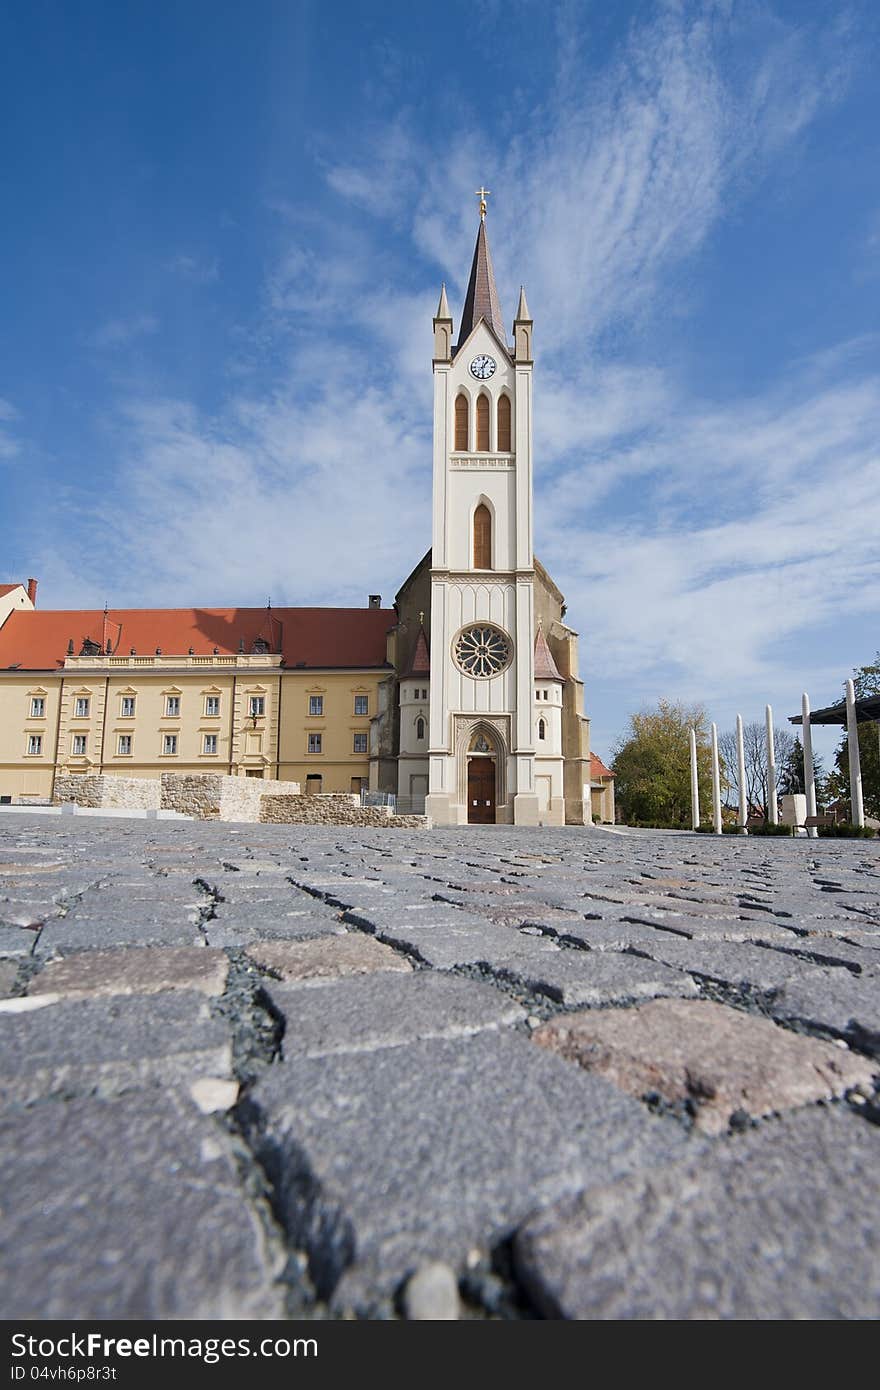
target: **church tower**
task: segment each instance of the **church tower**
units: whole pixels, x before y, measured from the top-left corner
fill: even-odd
[[[431,570],[430,679],[427,812],[436,824],[507,823],[530,825],[564,823],[562,733],[558,710],[562,681],[537,622],[532,529],[532,322],[522,290],[510,343],[504,326],[487,237],[485,190],[480,191],[480,223],[456,344],[444,286],[434,321],[433,529]],[[536,687],[536,648],[542,665]]]

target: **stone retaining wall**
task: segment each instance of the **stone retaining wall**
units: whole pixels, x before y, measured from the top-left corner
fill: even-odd
[[[217,819],[225,821],[256,822],[260,819],[260,802],[267,791],[296,795],[300,794],[300,784],[296,782],[232,776],[214,773],[182,774],[169,772],[161,775],[161,807],[203,819]]]
[[[109,776],[101,774],[57,774],[55,781],[53,804],[66,804],[73,803],[88,808],[111,809],[158,810],[161,805],[159,779]]]
[[[265,823],[328,825],[346,825],[364,828],[374,827],[389,828],[428,828],[430,822],[426,816],[414,815],[394,815],[388,806],[361,806],[358,796],[345,793],[314,795],[268,794],[261,798],[260,820]]]

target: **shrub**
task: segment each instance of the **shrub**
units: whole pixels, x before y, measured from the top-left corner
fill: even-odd
[[[852,823],[845,822],[832,826],[818,826],[819,837],[832,838],[875,838],[876,833],[873,827],[866,826],[860,827]]]

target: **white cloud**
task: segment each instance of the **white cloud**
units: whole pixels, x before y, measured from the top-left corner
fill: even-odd
[[[219,258],[215,257],[208,259],[180,252],[173,257],[166,263],[166,269],[170,272],[194,283],[203,284],[214,283],[219,277]]]
[[[116,348],[126,345],[138,338],[155,334],[159,328],[159,320],[154,314],[145,313],[125,318],[111,319],[99,326],[87,339],[89,345],[100,350]]]

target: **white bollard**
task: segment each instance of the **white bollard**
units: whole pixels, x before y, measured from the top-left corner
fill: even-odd
[[[689,732],[691,784],[692,810],[692,827],[695,832],[699,828],[700,820],[699,791],[696,736],[695,731],[692,727]]]
[[[715,833],[719,835],[723,833],[722,826],[720,776],[717,727],[714,721],[711,725],[712,782],[713,804],[713,820]]]
[[[854,684],[850,678],[846,683],[846,704],[852,822],[859,827],[864,826],[865,821],[858,735],[858,725],[856,717]]]
[[[802,739],[804,758],[804,773],[806,800],[806,812],[807,818],[815,818],[817,814],[811,728],[810,723],[810,706],[808,694],[804,693],[802,697]],[[818,828],[810,827],[807,832],[809,838],[818,838]]]
[[[774,732],[772,710],[771,706],[767,703],[765,712],[766,724],[767,758],[767,811],[769,823],[775,826],[778,822],[777,785],[777,777],[775,757]]]
[[[748,817],[748,801],[746,785],[743,734],[743,724],[741,715],[737,714],[736,721],[737,764],[738,778],[739,808],[739,825],[741,834],[747,834],[746,824]]]

